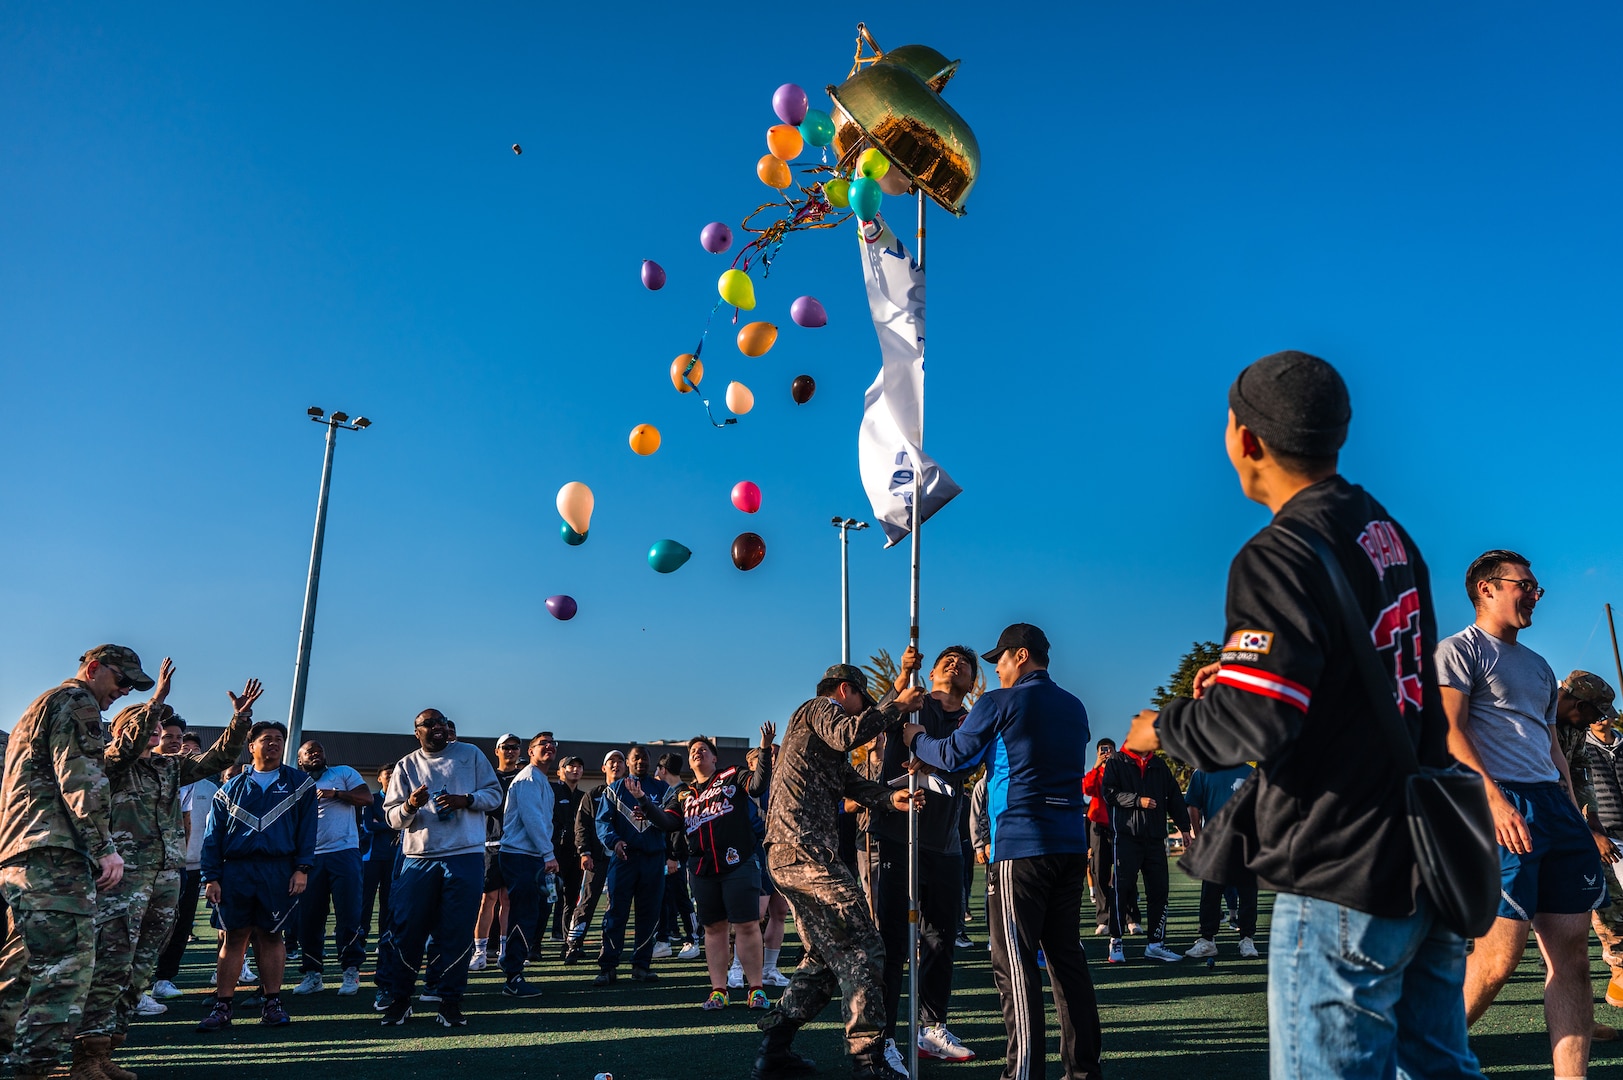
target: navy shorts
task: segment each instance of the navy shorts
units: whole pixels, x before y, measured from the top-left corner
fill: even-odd
[[[1523,817],[1532,839],[1532,853],[1520,856],[1501,846],[1501,898],[1498,917],[1528,921],[1538,914],[1576,914],[1596,909],[1606,900],[1603,866],[1590,828],[1568,795],[1555,782],[1526,784],[1498,783],[1500,789]]]
[[[486,846],[484,853],[484,867],[483,892],[488,893],[508,888],[500,864],[498,847]]]
[[[693,897],[700,924],[707,926],[724,921],[737,924],[756,922],[760,917],[760,868],[756,860],[752,858],[718,876],[691,875]]]
[[[289,923],[298,906],[299,897],[291,896],[288,891],[294,868],[292,860],[228,860],[224,863],[220,880],[221,899],[215,910],[216,926],[226,930],[254,929],[278,933]]]
[[[770,897],[778,893],[777,887],[771,877],[767,862],[764,848],[758,846],[755,855],[759,870],[759,879],[760,883],[759,896]]]

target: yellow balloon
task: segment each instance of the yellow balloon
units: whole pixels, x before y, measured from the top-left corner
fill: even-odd
[[[737,269],[729,269],[722,274],[718,282],[718,292],[723,301],[743,310],[752,310],[756,303],[752,281],[746,273]]]
[[[858,155],[856,166],[857,174],[877,181],[889,171],[890,164],[887,158],[876,148],[870,147]]]
[[[659,431],[654,426],[647,424],[640,424],[632,429],[629,440],[631,449],[637,454],[643,456],[650,455],[657,451],[661,443],[661,437]]]
[[[792,160],[800,154],[804,147],[804,139],[796,127],[781,123],[770,128],[767,134],[767,143],[770,153],[774,156],[785,161]]]
[[[693,354],[681,354],[673,360],[670,371],[671,380],[676,389],[681,393],[686,393],[696,389],[702,380],[703,374],[703,363]]]
[[[778,332],[776,325],[765,322],[752,322],[741,328],[737,336],[738,349],[747,357],[759,357],[765,355],[774,345]]]
[[[729,382],[725,397],[726,404],[729,410],[738,415],[747,414],[753,408],[754,400],[752,392],[745,386],[738,382]]]
[[[837,209],[845,209],[849,207],[849,193],[850,181],[843,178],[837,178],[824,183],[824,192],[830,204]]]
[[[564,485],[558,493],[556,502],[558,511],[570,528],[583,535],[588,532],[594,505],[593,493],[584,483],[571,482]]]
[[[757,174],[761,181],[770,187],[781,190],[787,188],[793,181],[787,162],[773,154],[768,154],[760,158],[757,165]]]

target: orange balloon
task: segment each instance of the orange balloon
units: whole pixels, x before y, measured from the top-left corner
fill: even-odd
[[[694,354],[681,354],[673,360],[670,370],[670,376],[674,386],[679,392],[684,393],[696,390],[703,377],[703,364]]]
[[[767,144],[771,154],[785,161],[792,160],[800,154],[804,147],[804,139],[796,127],[784,123],[770,128],[767,133]]]
[[[661,438],[659,431],[654,426],[647,424],[640,424],[632,429],[629,439],[631,449],[637,454],[643,456],[651,455],[659,449]]]
[[[781,190],[791,185],[792,179],[788,165],[784,160],[772,154],[764,155],[757,163],[757,175],[767,186]]]
[[[774,345],[779,329],[773,324],[765,322],[752,322],[741,328],[737,336],[738,349],[747,357],[759,357],[765,355]]]

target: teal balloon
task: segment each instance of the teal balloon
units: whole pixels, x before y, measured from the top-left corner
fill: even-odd
[[[829,114],[820,110],[810,109],[798,129],[802,137],[807,144],[814,147],[825,147],[832,142],[835,132],[834,124]]]
[[[670,573],[678,569],[688,561],[692,554],[691,550],[677,541],[667,539],[656,542],[650,549],[648,555],[648,563],[657,573]]]
[[[883,191],[878,181],[867,177],[858,177],[851,182],[849,190],[849,204],[860,221],[866,222],[873,221],[878,214],[882,203]]]
[[[560,532],[561,536],[565,543],[571,546],[578,546],[584,543],[586,539],[586,534],[578,533],[573,530],[567,522],[562,522]]]

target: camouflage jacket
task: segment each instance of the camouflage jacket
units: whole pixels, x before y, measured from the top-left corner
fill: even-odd
[[[36,699],[14,727],[8,744],[0,787],[0,864],[11,862],[30,851],[44,847],[74,850],[94,861],[114,852],[107,822],[108,785],[103,770],[104,737],[99,704],[84,682],[72,678]]]
[[[105,767],[110,789],[109,832],[129,871],[139,869],[183,869],[186,864],[186,841],[178,790],[198,780],[213,777],[235,762],[245,746],[252,717],[235,716],[213,746],[200,757],[154,754],[142,758],[154,726],[173,712],[164,704],[155,709],[143,703],[121,711],[113,722],[110,742],[105,753]]]
[[[894,705],[871,708],[858,715],[847,714],[834,700],[824,697],[810,700],[798,708],[787,725],[772,776],[768,800],[767,844],[837,851],[837,817],[843,797],[875,810],[889,811],[891,792],[885,785],[863,778],[851,765],[850,751],[874,738],[881,731],[902,719]]]
[[[1573,794],[1587,818],[1598,814],[1597,796],[1590,772],[1590,764],[1585,748],[1588,727],[1565,724],[1558,719],[1554,725],[1558,742],[1567,760],[1574,790]]]

